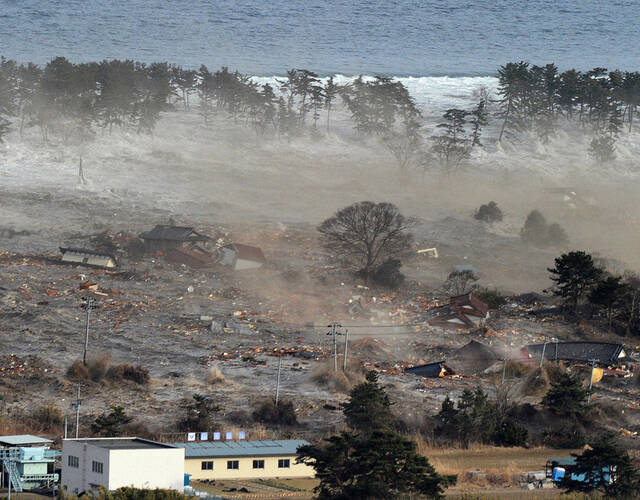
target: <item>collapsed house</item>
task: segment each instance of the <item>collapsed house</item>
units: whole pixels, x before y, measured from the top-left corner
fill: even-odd
[[[106,268],[108,269],[117,267],[118,263],[116,258],[113,254],[81,248],[60,247],[61,255],[62,253],[61,262],[70,263],[92,267]]]
[[[473,340],[455,351],[447,358],[447,365],[458,373],[469,374],[478,373],[484,371],[498,362],[501,361],[501,357],[492,349],[488,346],[479,342]]]
[[[144,242],[146,252],[166,252],[173,249],[178,250],[190,249],[194,245],[198,243],[210,241],[210,238],[195,231],[192,227],[188,227],[164,225],[156,225],[151,231],[143,232],[139,236]]]
[[[220,255],[218,263],[236,270],[254,269],[262,267],[267,262],[261,248],[237,243],[233,243],[223,246],[218,250]]]
[[[455,375],[455,372],[445,364],[445,361],[440,361],[416,366],[404,369],[404,373],[407,373],[429,378],[434,378],[443,377],[451,375]]]
[[[472,293],[455,296],[450,298],[449,304],[435,310],[436,316],[429,320],[430,325],[439,327],[461,329],[474,328],[480,326],[489,316],[489,309],[488,304],[478,298]]]
[[[577,363],[593,363],[604,366],[616,366],[630,361],[624,349],[622,344],[599,342],[572,341],[570,342],[548,342],[544,344],[532,344],[524,347],[531,359],[535,359],[539,360],[543,355],[545,360],[559,360]]]
[[[196,245],[194,245],[190,248],[182,248],[178,249],[176,248],[167,250],[165,256],[168,261],[175,264],[182,264],[194,268],[202,268],[211,265],[216,261],[213,255],[207,251]]]

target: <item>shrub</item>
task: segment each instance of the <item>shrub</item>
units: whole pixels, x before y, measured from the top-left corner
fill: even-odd
[[[375,283],[391,288],[397,288],[404,282],[405,276],[399,271],[402,265],[400,260],[396,259],[388,259],[377,269],[372,278]]]
[[[87,380],[89,377],[89,373],[87,368],[81,361],[77,360],[71,364],[67,370],[66,375],[68,379],[74,381],[83,380]]]
[[[581,430],[576,427],[566,429],[548,431],[544,432],[542,439],[544,445],[557,449],[572,449],[582,448],[586,443],[586,436]]]
[[[334,371],[332,362],[326,362],[315,369],[312,373],[311,377],[315,382],[328,388],[330,391],[335,392],[345,393],[351,390],[352,387],[363,380],[363,376],[361,372],[359,372],[348,370],[345,372],[341,370]]]
[[[456,296],[468,293],[477,288],[477,284],[475,283],[478,279],[477,278],[472,270],[463,270],[459,271],[452,271],[448,276],[446,281],[444,282],[443,287],[444,291],[450,295]]]
[[[253,418],[258,422],[269,424],[290,426],[298,424],[293,403],[290,401],[279,401],[278,405],[276,405],[274,400],[269,400],[262,403],[257,410],[253,412]]]
[[[87,361],[87,365],[88,373],[89,377],[92,381],[97,382],[103,379],[107,373],[110,363],[110,356],[101,356],[101,357]]]
[[[110,365],[110,360],[109,356],[102,356],[102,357],[88,361],[86,366],[79,360],[74,361],[67,371],[67,379],[74,381],[85,381],[90,380],[94,382],[99,382],[105,378],[112,381],[117,381],[128,380],[144,386],[150,381],[149,370],[139,365],[134,366],[128,363],[124,363],[117,365]]]
[[[226,379],[225,378],[220,369],[216,366],[212,366],[207,374],[206,381],[208,384],[213,385],[224,383]]]
[[[47,431],[62,425],[64,421],[64,417],[60,409],[52,405],[46,405],[39,408],[33,413],[32,418],[33,420],[42,426],[43,430]]]
[[[521,231],[521,238],[525,241],[534,245],[544,247],[561,245],[567,243],[568,239],[566,234],[559,224],[556,223],[548,224],[544,216],[538,210],[533,210],[527,217],[524,225]]]
[[[149,370],[139,365],[134,366],[128,363],[123,363],[121,364],[112,366],[108,369],[107,376],[110,380],[128,380],[136,383],[140,385],[145,385],[150,381]]]
[[[492,441],[499,446],[511,447],[526,446],[526,442],[528,437],[528,430],[524,427],[516,423],[511,420],[507,419],[497,426],[492,437]]]
[[[487,204],[481,205],[479,209],[475,212],[474,217],[477,221],[478,220],[485,222],[490,223],[498,221],[502,221],[503,217],[502,211],[500,209],[494,201],[492,201]]]
[[[474,293],[478,298],[487,303],[490,309],[495,310],[499,308],[506,303],[506,298],[502,295],[496,290],[492,290],[485,288],[477,290],[475,290]]]

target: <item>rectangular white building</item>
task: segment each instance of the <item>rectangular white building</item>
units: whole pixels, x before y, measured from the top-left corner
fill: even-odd
[[[184,449],[169,445],[139,438],[82,438],[63,440],[62,459],[62,485],[70,493],[77,494],[95,489],[101,486],[111,491],[123,487],[132,487],[146,489],[169,489],[184,491],[184,481],[185,456]]]

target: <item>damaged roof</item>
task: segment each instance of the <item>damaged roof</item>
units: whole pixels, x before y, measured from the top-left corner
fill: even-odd
[[[73,247],[58,247],[63,255],[66,253],[77,253],[82,254],[99,256],[112,258],[115,262],[116,258],[115,255],[111,253],[92,250],[83,248]]]
[[[458,349],[452,354],[453,357],[461,359],[484,360],[491,361],[500,359],[500,357],[489,347],[481,343],[471,339],[469,343]]]
[[[197,232],[191,227],[163,225],[157,225],[150,231],[144,232],[139,235],[141,239],[148,240],[182,241],[207,241],[209,238]]]
[[[404,369],[404,372],[420,376],[434,378],[443,376],[448,375],[453,375],[456,373],[448,367],[445,363],[445,361],[439,361],[426,364],[416,366]]]
[[[545,359],[550,360],[558,359],[562,360],[588,362],[593,360],[598,363],[607,365],[616,364],[627,357],[622,344],[598,342],[571,341],[573,342],[548,342],[545,349],[543,344],[532,344],[525,347],[533,358],[540,358],[544,348],[544,355]]]
[[[207,266],[212,264],[213,260],[212,256],[201,251],[195,251],[191,249],[171,249],[166,252],[166,257],[168,261],[177,264],[184,264],[190,267],[198,268]]]
[[[451,308],[460,310],[466,313],[485,317],[489,309],[488,304],[480,299],[471,292],[470,293],[452,297],[450,299],[450,304]]]
[[[244,260],[248,260],[257,262],[266,263],[266,259],[262,251],[259,247],[255,247],[243,244],[233,243],[229,245],[225,245],[225,248],[229,248],[235,251],[238,259]]]

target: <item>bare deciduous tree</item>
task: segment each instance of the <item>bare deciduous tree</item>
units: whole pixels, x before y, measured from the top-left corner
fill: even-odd
[[[353,204],[338,211],[318,227],[318,231],[323,234],[325,246],[346,264],[366,276],[370,276],[376,271],[380,264],[389,258],[397,258],[399,254],[407,250],[412,240],[412,234],[407,231],[412,225],[414,221],[403,216],[395,205],[388,203],[375,203],[366,201]]]

